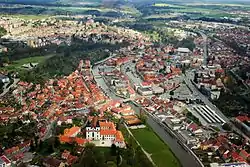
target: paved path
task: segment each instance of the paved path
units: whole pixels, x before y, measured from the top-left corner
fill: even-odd
[[[145,151],[144,149],[137,140],[132,133],[125,123],[124,124],[125,126],[130,135],[131,137],[132,135],[132,137],[141,148],[144,153],[154,166],[157,166],[153,161],[150,154]]]

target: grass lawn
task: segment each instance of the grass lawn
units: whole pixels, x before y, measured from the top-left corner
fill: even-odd
[[[169,148],[151,129],[147,128],[143,129],[139,129],[131,130],[134,135],[138,141],[146,151],[150,154],[153,160],[158,167],[180,167],[179,161],[178,161]]]
[[[8,66],[0,68],[0,70],[4,70],[11,71],[20,70],[20,69],[23,64],[32,63],[41,63],[45,61],[47,59],[53,56],[54,55],[47,55],[45,56],[38,56],[25,58],[18,60],[14,61]]]

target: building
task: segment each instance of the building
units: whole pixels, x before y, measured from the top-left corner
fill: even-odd
[[[7,76],[3,75],[0,74],[0,82],[5,83],[6,83],[10,82],[9,78]]]
[[[70,155],[72,154],[68,151],[66,150],[65,149],[61,156],[63,160],[64,158],[67,162],[67,165],[72,166],[72,164],[76,162],[78,158],[77,156]]]
[[[61,161],[57,159],[51,157],[48,157],[44,158],[43,162],[43,166],[48,167],[65,167],[65,164]]]
[[[86,127],[86,138],[87,140],[102,141],[108,141],[117,146],[122,148],[125,147],[125,144],[123,136],[121,132],[117,130],[116,130],[115,126],[113,122],[103,121],[99,121],[97,117],[94,117],[91,122],[88,123]]]
[[[10,167],[11,166],[11,162],[7,157],[3,155],[3,156],[0,157],[0,167]]]
[[[238,116],[235,118],[234,119],[235,124],[240,128],[249,136],[250,136],[250,129],[249,125],[250,119],[248,116],[240,116],[242,115]]]
[[[208,106],[206,105],[194,105],[193,108],[194,111],[199,114],[200,117],[208,123],[211,124],[220,123],[222,124],[226,122],[213,110]]]
[[[92,122],[89,122],[86,127],[86,139],[93,140],[100,140],[102,139],[100,133],[100,127],[99,122],[97,117],[94,117],[92,120]]]
[[[117,108],[112,108],[111,112],[112,111],[114,113],[122,115],[122,116],[133,115],[135,114],[135,112],[131,107],[130,105],[123,105],[123,106],[118,108],[116,107]]]
[[[210,167],[250,167],[250,165],[246,164],[248,163],[241,162],[239,163],[223,163],[225,164],[212,163],[211,162]]]
[[[143,96],[152,95],[153,93],[153,92],[150,88],[146,88],[140,87],[138,89],[138,93]]]
[[[64,132],[64,136],[72,137],[76,137],[76,136],[81,130],[81,128],[79,127],[74,127],[76,126],[73,127],[69,129],[65,129]]]
[[[190,53],[190,50],[187,48],[180,48],[180,46],[177,50],[178,53]]]
[[[81,146],[82,146],[87,142],[89,142],[86,139],[78,137],[76,136],[81,132],[81,128],[79,127],[73,126],[75,127],[69,128],[71,129],[66,129],[65,128],[64,133],[63,135],[59,135],[59,139],[61,143],[76,143]]]
[[[164,93],[164,89],[158,86],[153,86],[152,89],[153,94],[160,94]]]
[[[243,157],[244,160],[247,160],[250,156],[250,154],[244,150],[241,150],[239,154],[242,158]]]
[[[130,115],[128,116],[122,116],[122,118],[128,126],[139,125],[143,124],[142,123],[140,119],[137,119],[139,118],[135,115]]]

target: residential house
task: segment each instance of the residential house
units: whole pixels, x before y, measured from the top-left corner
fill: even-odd
[[[57,159],[51,157],[48,157],[44,158],[44,159],[42,164],[46,167],[65,167],[65,163],[64,163],[61,161]]]
[[[1,155],[3,156],[0,156],[0,167],[10,167],[11,166],[11,162],[5,155]]]
[[[61,156],[63,159],[67,160],[67,165],[72,166],[72,164],[76,162],[78,158],[77,156],[70,155],[72,154],[68,151],[66,150],[65,149]]]
[[[65,129],[64,132],[64,136],[73,137],[75,137],[81,130],[81,128],[79,127],[73,126],[75,127],[73,127],[69,129]]]

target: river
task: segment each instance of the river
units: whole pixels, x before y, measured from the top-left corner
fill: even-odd
[[[169,147],[180,162],[183,167],[200,167],[200,165],[193,156],[180,145],[175,138],[176,137],[173,137],[160,125],[154,120],[150,117],[148,117],[147,122],[148,124],[154,131]],[[139,114],[140,110],[139,107],[138,107],[131,103],[129,103],[135,111]],[[167,163],[166,166],[167,167]]]

